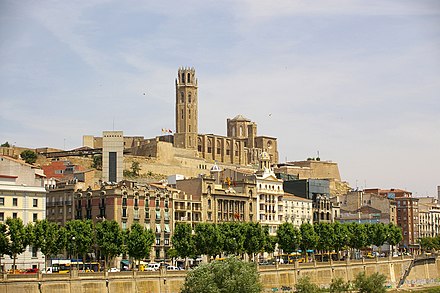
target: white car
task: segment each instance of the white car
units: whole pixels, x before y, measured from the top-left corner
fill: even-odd
[[[178,271],[181,269],[179,267],[175,266],[168,266],[167,269],[167,271]]]
[[[120,272],[120,269],[114,267],[109,269],[108,268],[108,272]]]

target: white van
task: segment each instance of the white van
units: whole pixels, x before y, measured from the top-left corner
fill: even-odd
[[[160,264],[158,263],[149,263],[147,268],[145,269],[148,271],[155,271],[159,270],[160,266]]]

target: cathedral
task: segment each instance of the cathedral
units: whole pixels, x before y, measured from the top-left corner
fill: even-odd
[[[258,159],[260,154],[264,151],[268,153],[272,164],[278,163],[277,139],[273,137],[265,136],[257,136],[257,124],[241,115],[238,115],[231,119],[227,119],[227,136],[208,134],[198,134],[198,83],[194,68],[179,68],[176,80],[175,120],[176,126],[173,143],[175,148],[192,149],[196,150],[199,157],[203,158],[208,162],[216,161],[223,164],[242,165],[258,165]]]
[[[211,165],[216,162],[222,165],[246,166],[251,168],[258,167],[259,157],[263,151],[269,155],[271,164],[278,164],[277,138],[266,136],[257,136],[257,124],[242,115],[238,115],[231,119],[227,119],[227,135],[203,134],[198,133],[198,84],[195,68],[178,68],[177,77],[175,81],[176,90],[175,105],[175,129],[174,134],[169,134],[147,139],[141,136],[123,136],[124,154],[129,154],[137,156],[144,156],[173,164],[177,157],[194,158],[193,162],[186,160],[185,165],[195,164],[200,165]],[[103,148],[103,138],[86,135],[83,138],[83,146],[94,148]]]

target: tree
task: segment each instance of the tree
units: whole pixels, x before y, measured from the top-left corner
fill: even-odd
[[[243,224],[235,222],[226,222],[218,225],[219,230],[223,240],[222,244],[222,251],[228,255],[235,254],[242,254],[244,251],[245,233]]]
[[[65,233],[66,245],[67,252],[72,256],[70,257],[75,257],[79,255],[84,257],[91,249],[94,242],[94,235],[93,224],[91,220],[71,220],[66,223],[65,228]]]
[[[183,286],[182,293],[197,293],[201,292],[208,293],[232,292],[245,293],[258,293],[262,292],[262,286],[256,266],[254,263],[249,263],[237,260],[234,256],[223,261],[215,261],[207,264],[203,264],[195,269],[188,272],[185,282]]]
[[[0,223],[0,267],[2,267],[1,264],[1,259],[5,254],[9,254],[9,240],[7,236],[7,226],[6,224]]]
[[[364,247],[368,244],[368,236],[366,226],[363,224],[354,223],[350,223],[348,226],[349,236],[349,246],[356,249],[360,249]]]
[[[393,251],[393,249],[392,247],[396,245],[402,241],[403,237],[401,228],[391,223],[387,225],[387,240],[386,240],[391,247],[391,251]]]
[[[6,234],[9,241],[8,246],[7,253],[13,260],[13,267],[15,270],[16,264],[16,259],[18,255],[24,252],[26,248],[29,243],[29,236],[25,227],[21,219],[19,218],[9,218],[6,220],[7,230]]]
[[[326,223],[318,223],[314,225],[314,229],[318,237],[317,245],[316,249],[323,251],[328,251],[332,249],[335,245],[334,237],[335,235],[334,233],[332,224]]]
[[[378,247],[378,248],[380,252],[381,247],[387,240],[387,236],[388,230],[386,226],[382,223],[375,223],[377,224],[372,224],[369,228],[369,238],[372,244]]]
[[[107,270],[108,263],[116,256],[122,252],[123,241],[123,237],[121,229],[116,221],[112,220],[113,221],[106,221],[98,222],[95,226],[96,239],[96,243],[101,254],[105,259],[104,266]],[[139,252],[139,255],[144,254],[144,252]]]
[[[348,245],[348,233],[347,226],[346,224],[342,224],[338,222],[336,222],[331,225],[333,225],[334,237],[334,248],[338,253],[340,259],[340,252],[344,247]]]
[[[8,141],[6,141],[6,142],[0,145],[2,147],[10,147],[10,145]]]
[[[308,223],[305,223],[300,226],[301,238],[302,240],[300,246],[302,250],[302,251],[306,253],[306,258],[308,257],[307,250],[316,248],[317,240],[317,235],[314,229],[313,225],[312,225]]]
[[[367,277],[365,273],[366,272],[361,272],[355,277],[354,286],[359,292],[360,293],[384,293],[387,291],[385,286],[386,278],[385,276],[376,272],[371,275]]]
[[[207,255],[209,260],[211,256],[215,256],[221,253],[223,238],[220,232],[218,225],[206,223],[199,223],[195,225],[195,230],[194,241],[196,250],[198,254],[202,254]]]
[[[131,172],[133,175],[134,176],[139,176],[139,171],[141,170],[140,165],[140,163],[136,161],[133,161],[131,165]]]
[[[186,223],[177,223],[172,236],[171,240],[174,247],[176,249],[177,255],[185,259],[191,256],[194,256],[194,252],[196,247],[195,245],[194,238],[192,234],[192,229],[190,224]]]
[[[37,159],[37,154],[31,150],[24,150],[20,155],[21,157],[26,163],[31,164],[35,163]]]
[[[47,257],[57,254],[62,251],[65,246],[65,239],[66,238],[62,237],[60,229],[56,223],[47,221],[49,220],[44,220],[36,222],[33,227],[33,235],[34,235],[32,243],[33,246],[41,250],[45,257],[45,269],[47,265]]]
[[[278,227],[277,232],[277,236],[279,247],[284,251],[282,252],[289,253],[296,252],[298,249],[301,242],[301,235],[298,229],[294,227],[292,223],[284,222]]]
[[[93,157],[92,168],[94,168],[98,170],[102,170],[102,155],[94,155]]]
[[[133,259],[138,260],[138,266],[140,261],[140,260],[148,257],[150,253],[151,249],[153,243],[155,238],[153,233],[150,229],[144,228],[138,223],[134,223],[131,227],[127,235],[127,249],[129,256],[135,258]]]
[[[244,226],[245,233],[244,249],[247,254],[253,259],[255,254],[263,250],[266,237],[265,232],[262,226],[258,223],[255,223],[251,222],[249,223],[245,223]]]

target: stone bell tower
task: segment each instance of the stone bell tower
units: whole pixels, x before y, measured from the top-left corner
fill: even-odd
[[[174,146],[179,148],[192,149],[197,149],[198,121],[198,95],[197,91],[198,87],[194,68],[184,68],[182,67],[178,69],[178,76],[176,79],[176,127],[174,137]]]

